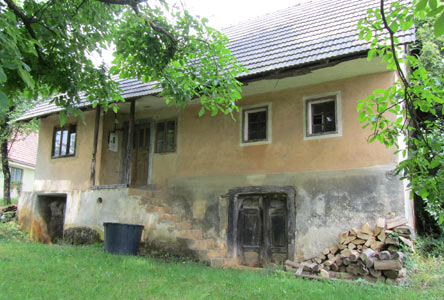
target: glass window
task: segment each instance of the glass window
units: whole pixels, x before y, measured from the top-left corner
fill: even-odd
[[[268,118],[268,107],[264,107],[260,108],[256,108],[243,111],[243,142],[247,142],[266,141],[268,138],[267,134]]]
[[[337,133],[337,124],[336,101],[336,96],[323,98],[310,100],[307,101],[307,136],[322,135],[324,134]]]
[[[12,167],[10,167],[11,182],[14,183],[22,182],[23,178],[23,169]]]
[[[169,121],[164,121],[156,123],[156,153],[170,152],[174,152],[176,145],[176,120],[167,120]]]
[[[55,128],[54,133],[52,147],[52,158],[71,156],[75,155],[76,137],[76,125],[70,125],[63,128]]]

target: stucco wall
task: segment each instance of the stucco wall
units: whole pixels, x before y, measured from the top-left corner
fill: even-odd
[[[15,162],[9,162],[10,167],[14,167],[22,169],[23,171],[22,186],[21,191],[28,192],[33,190],[34,182],[35,171],[34,169],[24,165],[13,163]],[[3,198],[3,175],[1,171],[0,174],[0,199]],[[18,189],[11,186],[11,198],[15,198],[19,197]]]
[[[41,121],[39,137],[39,145],[37,155],[36,173],[34,187],[34,191],[44,191],[48,192],[74,190],[84,190],[90,187],[90,175],[92,154],[95,111],[84,112],[86,123],[83,123],[80,118],[72,118],[68,119],[67,124],[77,124],[76,148],[74,157],[51,158],[51,151],[54,127],[61,125],[58,116],[54,115],[46,118]]]

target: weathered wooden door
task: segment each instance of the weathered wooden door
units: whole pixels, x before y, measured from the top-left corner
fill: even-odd
[[[138,186],[147,185],[148,178],[149,160],[150,134],[150,128],[149,124],[144,124],[140,125],[136,125],[134,128],[133,145],[131,176],[131,186]]]
[[[286,197],[279,194],[265,194],[261,195],[248,195],[240,197],[241,204],[238,217],[238,226],[237,230],[238,238],[238,248],[239,254],[242,264],[253,266],[267,265],[269,263],[284,263],[288,256],[288,243],[287,239],[288,217],[286,205]]]

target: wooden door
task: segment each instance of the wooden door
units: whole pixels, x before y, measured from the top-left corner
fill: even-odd
[[[286,197],[279,194],[266,194],[262,195],[251,195],[240,197],[241,205],[238,217],[238,228],[237,228],[239,256],[242,264],[250,266],[264,266],[271,263],[283,264],[288,257],[288,215],[286,205]]]
[[[140,186],[147,185],[148,181],[149,158],[150,136],[150,128],[149,124],[145,124],[141,125],[137,125],[134,127],[133,146],[131,176],[131,186]]]
[[[260,266],[263,258],[263,226],[262,217],[263,213],[261,208],[262,204],[262,197],[258,196],[250,196],[244,198],[239,214],[238,223],[238,241],[241,260],[244,265],[253,266]]]
[[[288,215],[286,205],[286,199],[277,194],[271,194],[266,197],[266,220],[265,224],[267,236],[266,235],[267,253],[267,263],[283,264],[288,256],[288,240],[287,236],[288,220]]]

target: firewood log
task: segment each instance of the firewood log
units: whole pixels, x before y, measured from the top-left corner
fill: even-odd
[[[402,267],[402,265],[400,261],[398,260],[375,260],[374,263],[374,269],[377,270],[400,270]]]

